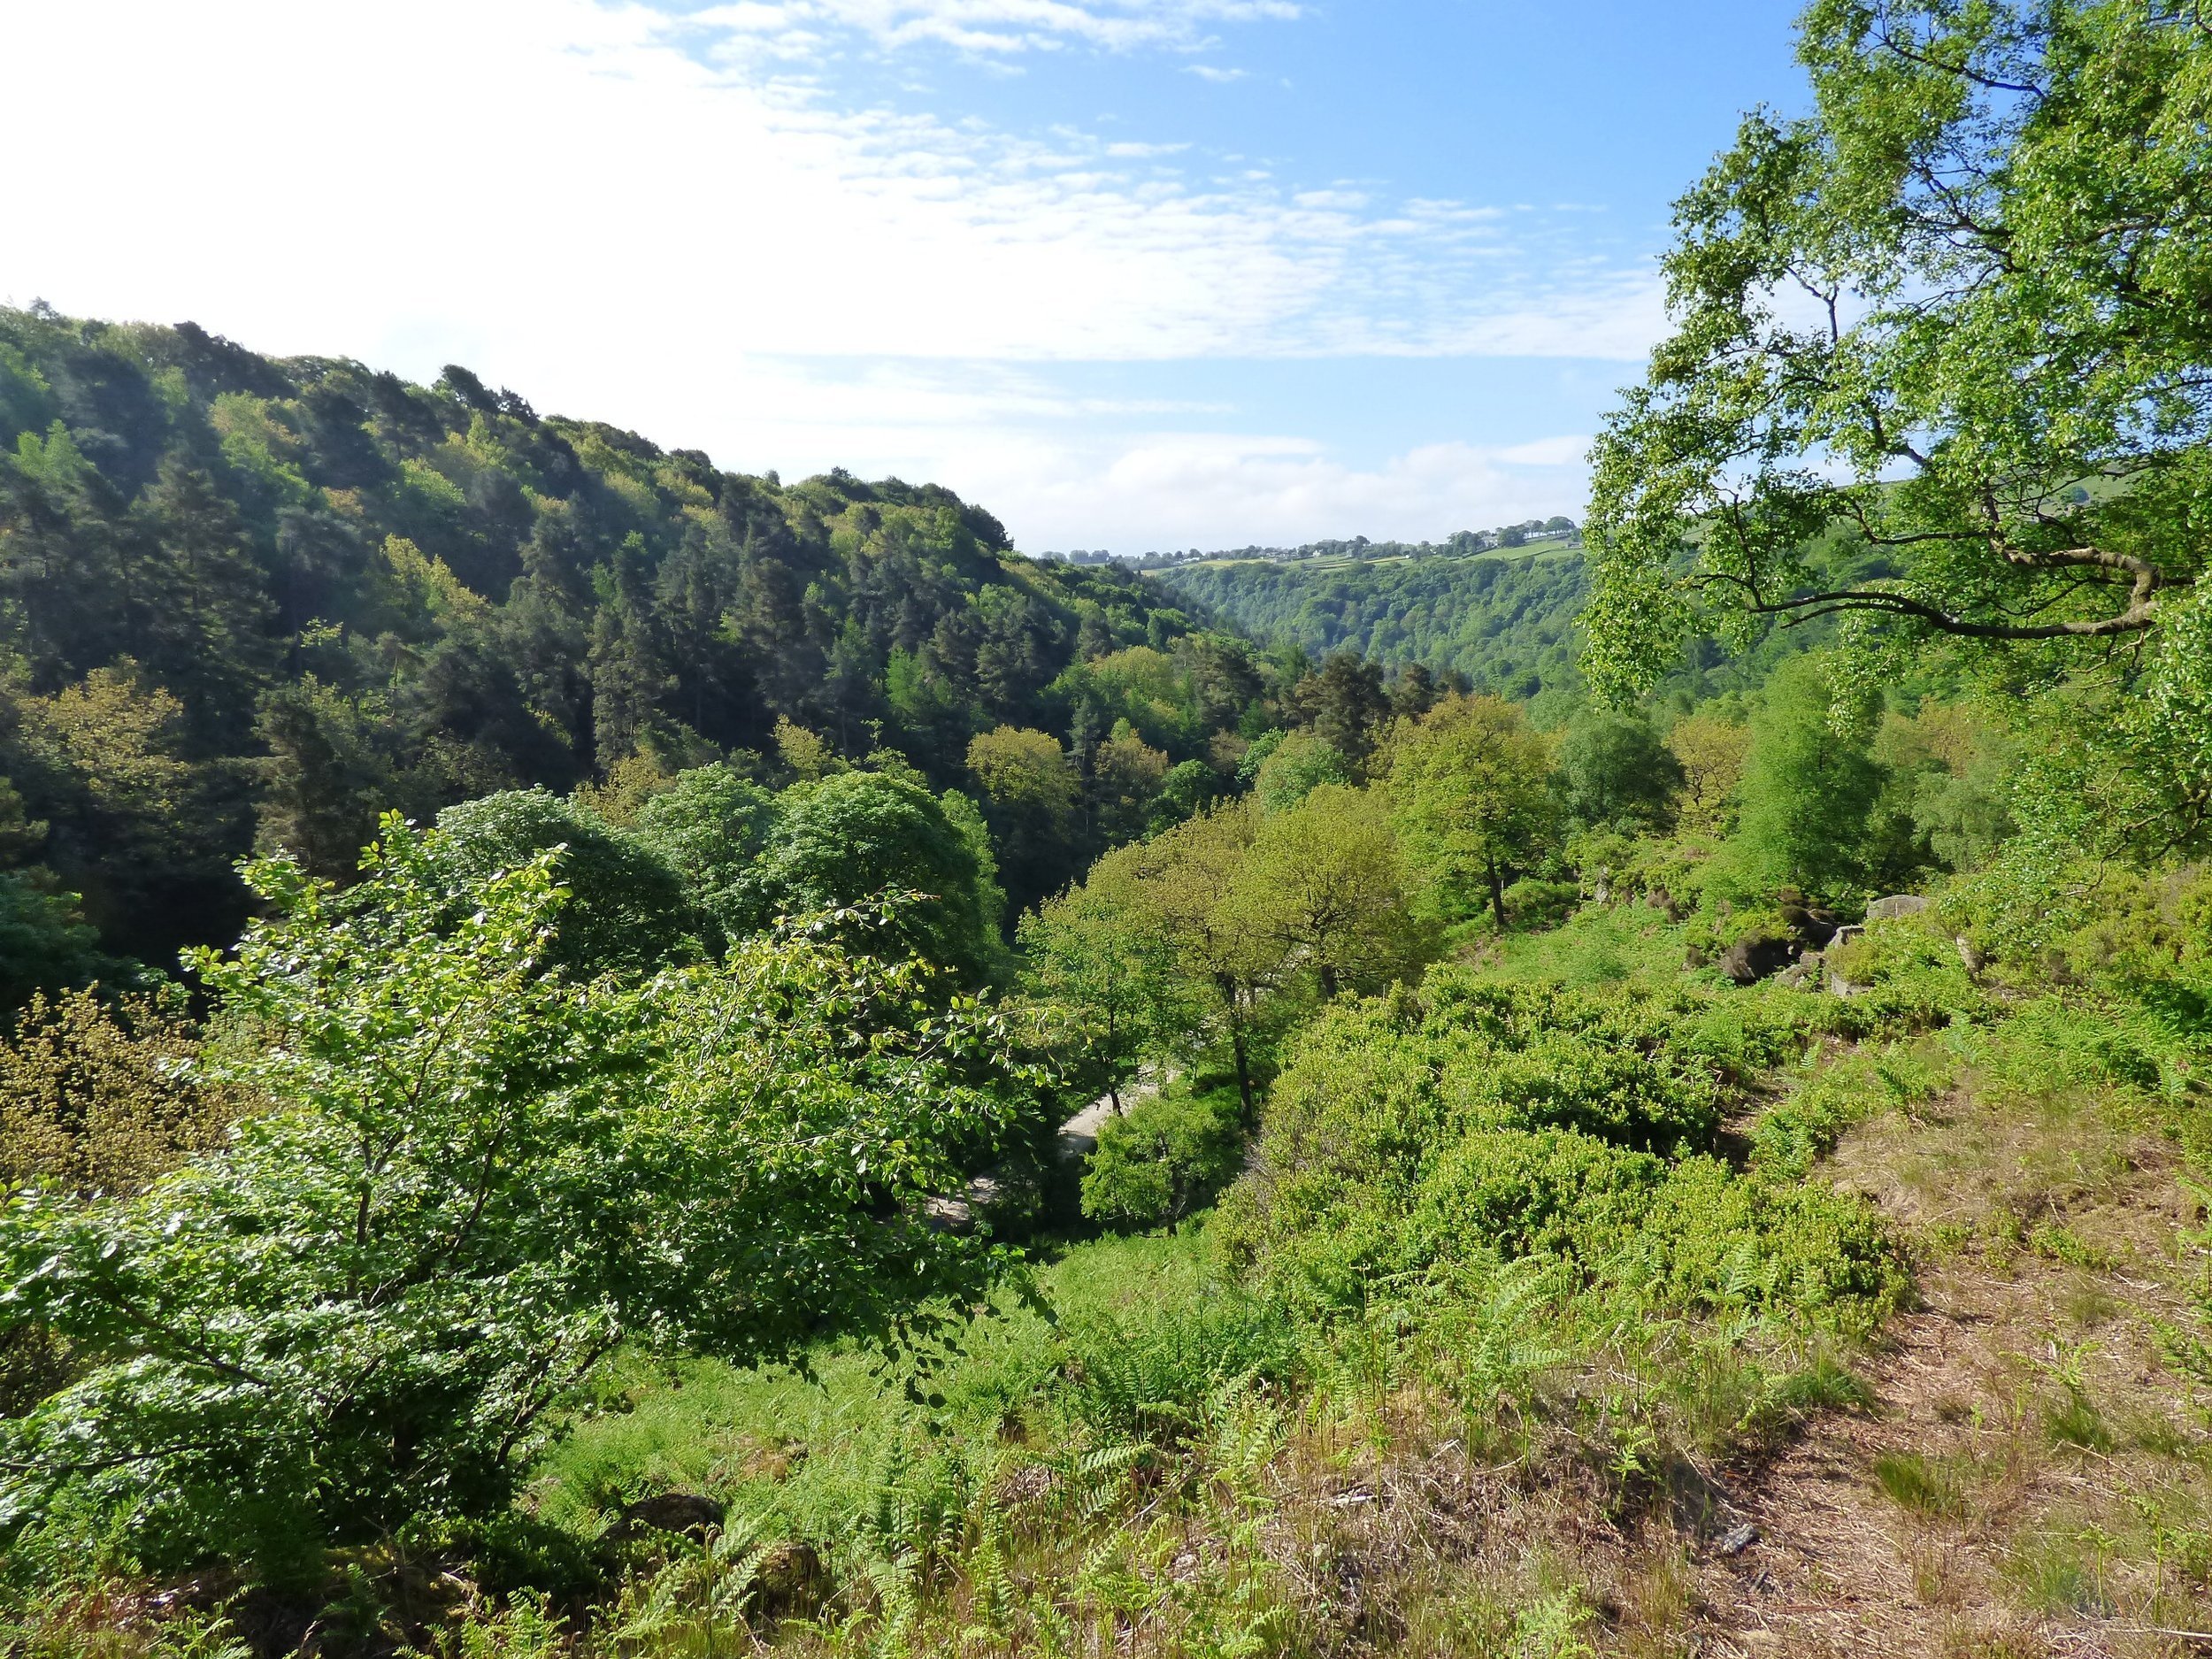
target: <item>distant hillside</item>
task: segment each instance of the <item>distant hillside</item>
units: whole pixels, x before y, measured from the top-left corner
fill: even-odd
[[[1313,655],[1348,649],[1390,664],[1417,662],[1433,670],[1456,669],[1479,686],[1524,698],[1548,687],[1575,686],[1575,619],[1587,595],[1587,580],[1580,551],[1554,547],[1516,553],[1305,561],[1240,560],[1186,564],[1156,573],[1152,578],[1182,599],[1204,606],[1244,633],[1270,645],[1295,644]]]
[[[156,956],[182,940],[227,938],[245,902],[231,864],[255,845],[290,848],[319,872],[344,874],[384,809],[419,817],[497,789],[643,779],[733,752],[772,753],[779,720],[806,727],[849,757],[894,747],[938,786],[970,787],[969,741],[1004,723],[1071,738],[1079,768],[1125,713],[1170,761],[1205,755],[1213,731],[1239,723],[1259,686],[1235,644],[1199,641],[1187,603],[1128,571],[1039,564],[1016,557],[997,519],[940,487],[831,474],[795,483],[735,474],[602,423],[547,416],[457,366],[426,388],[344,359],[272,359],[196,328],[81,322],[43,308],[0,313],[0,940],[33,889],[76,891],[111,948]],[[1095,672],[1062,684],[1071,665],[1133,650],[1146,694],[1133,703]],[[1095,849],[1079,815],[1035,879],[1063,879]]]

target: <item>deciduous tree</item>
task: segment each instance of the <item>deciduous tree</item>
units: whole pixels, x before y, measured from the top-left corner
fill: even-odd
[[[1402,729],[1385,759],[1392,814],[1410,862],[1432,885],[1448,915],[1476,914],[1486,896],[1497,927],[1508,925],[1503,895],[1509,872],[1532,863],[1555,831],[1549,747],[1542,736],[1528,729],[1518,707],[1495,697],[1458,697],[1444,699],[1424,720]]]

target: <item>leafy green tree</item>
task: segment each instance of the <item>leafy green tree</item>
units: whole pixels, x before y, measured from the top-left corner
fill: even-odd
[[[972,738],[966,750],[967,767],[979,791],[1010,901],[1020,910],[1063,883],[1070,872],[1071,833],[1080,784],[1059,741],[1047,732],[1002,726]]]
[[[776,797],[724,764],[687,770],[639,807],[636,827],[637,838],[678,873],[693,906],[714,921],[726,939],[759,930],[768,918],[768,899],[755,869],[777,822]]]
[[[918,782],[878,772],[854,771],[794,786],[778,796],[779,818],[755,870],[768,917],[854,909],[889,894],[916,895],[919,902],[898,906],[887,936],[870,935],[872,948],[911,953],[969,985],[981,984],[994,971],[1001,949],[995,928],[999,901],[972,840],[944,806]]]
[[[1551,757],[1546,739],[1528,728],[1517,707],[1492,696],[1443,699],[1422,721],[1402,729],[1385,758],[1393,818],[1410,864],[1428,879],[1447,916],[1465,917],[1478,913],[1485,896],[1497,927],[1508,926],[1504,893],[1509,873],[1535,861],[1556,831]]]
[[[1228,903],[1236,921],[1286,961],[1312,974],[1321,999],[1331,1002],[1346,990],[1371,994],[1419,970],[1428,942],[1412,916],[1398,842],[1390,825],[1387,801],[1377,792],[1333,783],[1317,786],[1291,810],[1269,814],[1260,821]]]
[[[1571,720],[1558,745],[1556,763],[1563,809],[1569,820],[1588,829],[1660,830],[1671,821],[1673,799],[1685,782],[1681,766],[1645,716],[1639,712],[1590,710]]]
[[[264,695],[256,729],[267,751],[257,810],[257,841],[265,852],[285,852],[319,879],[342,880],[352,875],[382,813],[407,804],[390,745],[390,732],[373,710],[311,675]]]
[[[1678,720],[1665,738],[1667,746],[1682,774],[1682,787],[1677,808],[1683,828],[1702,833],[1724,833],[1731,826],[1750,739],[1749,726],[1740,720],[1728,720],[1715,713],[1701,711]]]
[[[1033,994],[1067,1021],[1061,1042],[1079,1063],[1079,1080],[1086,1094],[1105,1094],[1118,1114],[1123,1110],[1120,1091],[1147,1057],[1162,1051],[1193,1024],[1188,989],[1179,972],[1173,946],[1139,912],[1097,888],[1084,886],[1053,899],[1022,918],[1018,935]]]
[[[254,871],[271,916],[252,926],[234,958],[196,964],[227,1013],[265,1038],[227,1047],[225,1071],[271,1102],[240,1123],[227,1152],[187,1164],[143,1197],[85,1202],[54,1189],[0,1207],[0,1282],[12,1315],[58,1333],[84,1363],[77,1379],[0,1431],[0,1507],[18,1517],[62,1503],[108,1512],[149,1562],[251,1557],[269,1577],[308,1571],[319,1545],[370,1540],[428,1517],[488,1515],[508,1502],[548,1419],[597,1362],[624,1341],[755,1362],[837,1332],[879,1333],[922,1297],[977,1289],[988,1252],[927,1225],[924,1200],[957,1182],[964,1160],[1002,1132],[1024,1091],[993,1018],[916,1013],[923,967],[879,963],[801,937],[747,941],[727,960],[633,987],[546,972],[564,898],[550,855],[481,878],[457,873],[435,843],[392,819],[362,886],[340,895],[278,863]]]
[[[1281,947],[1248,926],[1234,902],[1260,819],[1247,802],[1225,803],[1153,838],[1110,853],[1094,866],[1087,887],[1172,949],[1195,1017],[1183,1035],[1187,1043],[1210,1037],[1227,1043],[1246,1121],[1255,1120],[1257,1110],[1256,1042],[1269,1030],[1288,970]]]
[[[1003,723],[1039,730],[1086,759],[1121,717],[1170,761],[1194,758],[1221,733],[1264,718],[1263,675],[1235,644],[1192,640],[1193,619],[1133,572],[1022,560],[992,516],[936,487],[832,473],[798,482],[734,475],[601,423],[544,417],[457,366],[429,388],[326,356],[268,360],[191,326],[110,326],[0,306],[0,769],[55,832],[50,859],[112,949],[164,956],[177,942],[234,938],[249,902],[233,866],[250,848],[291,849],[319,874],[346,880],[383,810],[425,819],[465,800],[531,786],[581,796],[618,823],[664,779],[739,752],[770,753],[780,720],[819,734],[818,775],[892,742],[935,794],[960,784],[969,739]],[[63,693],[91,687],[104,715],[128,710],[92,678],[128,664],[133,696],[165,710],[156,757],[177,764],[189,785],[159,812],[89,810],[77,767],[25,752],[60,732]],[[1024,903],[1061,886],[1096,846],[1092,822],[1070,811],[1005,862]],[[1102,661],[1139,648],[1151,672],[1079,687],[1079,621]]]
[[[1081,1182],[1081,1209],[1087,1217],[1126,1227],[1148,1228],[1171,1225],[1189,1215],[1236,1174],[1244,1153],[1235,1097],[1225,1090],[1218,1095],[1172,1087],[1135,1103],[1126,1114],[1103,1122]]]
[[[1110,846],[1136,838],[1147,829],[1171,769],[1168,755],[1138,737],[1125,720],[1118,721],[1110,736],[1093,752],[1090,785],[1098,836]],[[1178,819],[1189,815],[1187,808],[1176,815]]]
[[[126,657],[48,695],[22,701],[15,747],[23,758],[25,781],[36,780],[41,816],[50,820],[45,857],[65,883],[83,893],[86,913],[108,936],[145,956],[167,955],[226,908],[236,883],[219,851],[237,814],[235,776],[229,769],[193,764],[186,704],[134,661]]]
[[[1353,781],[1354,767],[1345,756],[1313,732],[1302,730],[1283,733],[1260,760],[1253,776],[1253,796],[1263,810],[1271,813],[1293,809],[1317,788],[1325,784],[1348,785]]]
[[[1293,691],[1293,704],[1322,741],[1343,757],[1356,771],[1363,765],[1394,710],[1379,664],[1347,651],[1336,651],[1325,658],[1319,669],[1299,682]]]
[[[461,886],[529,864],[545,854],[553,853],[559,879],[570,895],[553,927],[547,955],[549,964],[582,979],[609,972],[647,974],[682,955],[695,918],[677,872],[642,839],[609,826],[588,809],[539,789],[505,792],[448,809],[436,820],[438,833],[427,855]]]
[[[1742,780],[1740,828],[1726,848],[1726,866],[1737,885],[1761,896],[1790,886],[1818,896],[1839,896],[1863,879],[1870,818],[1883,786],[1883,776],[1871,754],[1872,722],[1860,718],[1841,719],[1827,664],[1817,656],[1792,659],[1776,674],[1751,725],[1752,737]]]
[[[1218,801],[1228,791],[1223,774],[1203,761],[1184,761],[1168,770],[1153,801],[1152,810],[1144,828],[1154,833],[1188,819]]]
[[[1587,669],[1610,690],[1647,683],[1688,636],[1717,629],[1740,641],[1760,620],[1850,613],[1904,649],[1942,637],[1990,648],[2040,642],[2089,649],[2151,634],[2208,564],[2200,525],[2212,507],[2212,400],[2204,392],[2212,329],[2203,296],[2212,278],[2212,38],[2195,12],[2139,0],[1816,0],[1801,19],[1798,56],[1812,79],[1813,111],[1794,119],[1761,111],[1676,207],[1677,242],[1664,261],[1675,329],[1597,442],[1590,533],[1596,557]]]
[[[133,969],[101,950],[98,933],[85,921],[75,895],[59,891],[50,872],[36,867],[0,872],[0,1008],[18,1008],[40,992],[52,993],[79,987],[98,979],[128,978]]]

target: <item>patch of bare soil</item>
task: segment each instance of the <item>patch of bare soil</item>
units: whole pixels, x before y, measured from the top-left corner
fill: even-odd
[[[1921,1307],[1894,1321],[1865,1372],[1875,1398],[1870,1410],[1828,1416],[1771,1463],[1727,1472],[1723,1525],[1694,1546],[1687,1653],[1700,1655],[2003,1656],[2212,1653],[2212,1453],[2178,1382],[2160,1360],[2159,1328],[2191,1319],[2180,1233],[2193,1208],[2171,1148],[2157,1136],[2108,1124],[2078,1104],[1994,1110],[1955,1098],[1931,1114],[1869,1125],[1840,1148],[1834,1172],[1887,1210],[1922,1249]]]

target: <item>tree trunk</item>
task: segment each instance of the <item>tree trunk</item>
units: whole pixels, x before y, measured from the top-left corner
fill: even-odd
[[[1256,1124],[1256,1109],[1249,1071],[1245,1034],[1240,1024],[1232,1028],[1233,1052],[1236,1069],[1244,1125],[1248,1129]]]
[[[1502,933],[1508,926],[1507,916],[1502,896],[1503,891],[1502,871],[1494,855],[1488,861],[1487,872],[1494,918],[1498,929]]]

